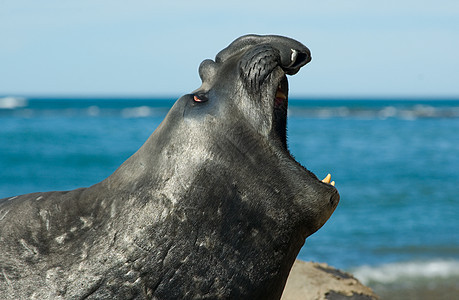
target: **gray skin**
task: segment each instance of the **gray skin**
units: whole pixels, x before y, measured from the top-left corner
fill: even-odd
[[[339,202],[339,194],[332,185],[324,183],[294,160],[287,149],[286,140],[287,99],[275,96],[278,90],[287,95],[287,74],[293,75],[311,59],[309,50],[297,41],[285,37],[248,35],[236,40],[217,55],[215,61],[205,60],[198,69],[203,85],[192,93],[179,98],[163,121],[142,147],[105,180],[88,188],[72,190],[28,194],[0,200],[0,299],[189,299],[194,298],[279,299],[292,265],[306,238],[320,228],[329,218]]]

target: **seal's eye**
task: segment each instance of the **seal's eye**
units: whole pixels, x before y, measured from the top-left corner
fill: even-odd
[[[202,94],[197,94],[199,95],[194,95],[193,98],[194,102],[201,103],[208,101],[208,100],[207,96]]]

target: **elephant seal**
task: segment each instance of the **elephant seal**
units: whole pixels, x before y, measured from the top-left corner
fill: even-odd
[[[309,50],[299,42],[285,37],[248,35],[237,39],[217,55],[215,61],[205,59],[198,69],[203,84],[193,92],[178,99],[162,122],[139,150],[128,159],[108,178],[90,187],[67,191],[35,193],[0,200],[0,299],[188,299],[195,298],[276,299],[280,297],[291,267],[306,237],[318,230],[332,214],[339,200],[339,194],[333,185],[321,181],[292,158],[287,149],[286,130],[288,84],[286,74],[293,75],[311,59]]]

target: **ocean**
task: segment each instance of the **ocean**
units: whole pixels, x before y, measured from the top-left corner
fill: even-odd
[[[323,262],[351,272],[364,283],[371,286],[384,299],[459,299],[459,100],[385,99],[289,99],[288,144],[293,156],[306,167],[322,178],[331,173],[341,196],[341,201],[329,221],[315,234],[308,238],[298,257],[302,260]],[[18,98],[0,97],[0,198],[39,191],[66,190],[89,186],[104,179],[141,146],[163,119],[175,99],[99,99]]]

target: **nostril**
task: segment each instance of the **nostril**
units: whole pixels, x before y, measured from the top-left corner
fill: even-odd
[[[291,61],[291,65],[288,67],[293,67],[293,68],[302,66],[309,62],[311,60],[310,55],[309,55],[306,53],[297,51],[292,49]]]
[[[284,69],[288,75],[293,75],[298,72],[300,68],[312,60],[311,59],[310,53],[306,52],[298,51],[300,50],[291,49],[290,62]]]

